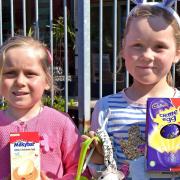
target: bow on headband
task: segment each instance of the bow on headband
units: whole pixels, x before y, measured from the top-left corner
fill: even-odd
[[[47,48],[46,51],[48,55],[48,62],[50,65],[53,61],[53,57],[51,53]]]
[[[164,0],[161,2],[147,2],[147,0],[132,0],[135,4],[139,6],[140,5],[152,5],[157,6],[164,9],[170,13],[176,20],[180,28],[180,18],[176,11],[175,10],[171,8],[174,4],[176,1],[177,0]]]

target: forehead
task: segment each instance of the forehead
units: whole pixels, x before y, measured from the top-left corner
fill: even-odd
[[[41,64],[40,61],[42,54],[41,50],[36,49],[31,47],[26,46],[24,47],[20,46],[18,47],[14,47],[7,50],[5,56],[5,65],[10,65],[8,66],[13,65],[22,64],[31,65],[30,68],[33,65]]]
[[[22,45],[20,46],[13,46],[7,49],[6,52],[6,56],[7,54],[9,55],[13,54],[13,55],[18,53],[21,52],[21,54],[19,54],[19,55],[23,54],[21,55],[25,55],[25,54],[29,56],[38,58],[39,55],[39,58],[42,57],[43,52],[41,48],[33,46],[27,45]]]

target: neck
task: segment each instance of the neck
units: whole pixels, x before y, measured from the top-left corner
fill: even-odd
[[[159,84],[161,83],[150,85],[142,85],[136,82],[135,81],[125,92],[127,97],[131,100],[136,102],[140,104],[146,104],[147,98],[154,97],[165,97],[169,98],[174,96],[175,91],[173,87],[169,86],[167,83]]]
[[[36,105],[30,108],[25,109],[21,108],[15,108],[9,107],[6,112],[6,114],[12,118],[14,120],[23,121],[27,121],[39,115],[43,108],[42,104],[40,103],[41,104],[36,104]]]

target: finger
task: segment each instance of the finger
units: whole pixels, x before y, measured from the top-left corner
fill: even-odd
[[[40,173],[41,177],[41,180],[48,180],[48,177],[44,174],[46,173],[42,172]]]
[[[82,140],[85,140],[91,138],[87,135],[83,135],[81,136]]]
[[[93,131],[89,131],[89,135],[91,138],[97,135],[96,134],[94,131]]]
[[[89,131],[87,132],[81,136],[82,140],[86,140],[87,139],[92,138],[97,134],[93,131]]]

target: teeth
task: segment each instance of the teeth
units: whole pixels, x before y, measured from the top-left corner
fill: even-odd
[[[25,95],[29,93],[21,92],[14,92],[15,95],[19,96],[20,95]]]

